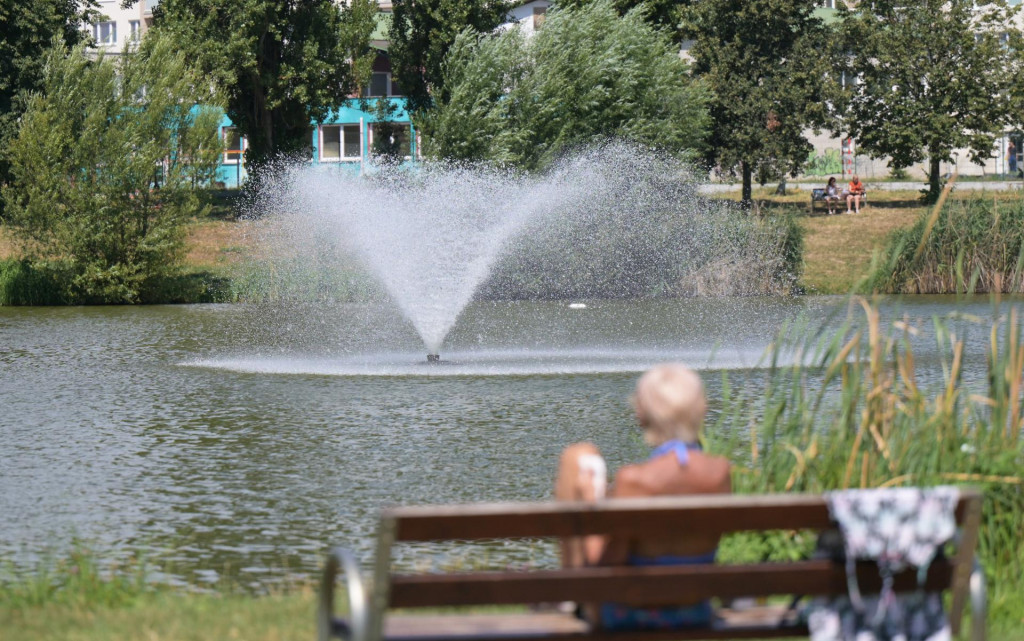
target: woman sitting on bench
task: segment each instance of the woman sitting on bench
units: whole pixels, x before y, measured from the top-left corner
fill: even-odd
[[[611,497],[642,497],[731,493],[730,464],[725,458],[704,454],[698,441],[707,407],[702,382],[694,372],[681,365],[661,365],[650,370],[639,379],[632,402],[646,442],[655,449],[648,460],[620,468],[607,495]],[[626,540],[597,536],[563,540],[562,545],[563,564],[568,567],[587,565],[679,565],[712,563],[718,543],[718,536],[681,536],[671,538]],[[668,629],[705,626],[712,620],[710,603],[660,608],[634,608],[613,604],[586,606],[585,618],[607,629]],[[588,442],[568,446],[561,457],[555,491],[557,500],[598,500],[604,497],[607,480],[605,462],[596,446]]]

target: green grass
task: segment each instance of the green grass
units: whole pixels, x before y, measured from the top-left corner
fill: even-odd
[[[315,638],[315,594],[310,590],[282,595],[258,597],[237,595],[160,593],[143,595],[119,606],[51,603],[35,606],[18,606],[0,605],[0,639],[15,641],[227,641],[308,641]]]
[[[67,557],[42,562],[29,572],[10,565],[0,567],[0,639],[18,641],[217,641],[229,639],[252,641],[308,640],[315,637],[315,591],[307,585],[291,585],[274,594],[256,597],[246,594],[236,586],[220,585],[216,591],[203,593],[155,584],[149,581],[151,565],[144,559],[134,559],[118,564],[102,564],[95,555],[79,544]]]

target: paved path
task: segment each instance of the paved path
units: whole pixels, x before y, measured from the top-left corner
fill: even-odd
[[[1007,191],[1024,189],[1024,182],[1019,181],[957,181],[953,191]],[[925,183],[915,182],[872,182],[865,180],[864,182],[868,190],[901,191],[919,191],[925,188]],[[741,191],[742,187],[741,183],[709,183],[698,186],[700,192],[706,194],[712,194]],[[824,183],[798,182],[787,183],[788,188],[799,188],[803,190],[809,190],[813,188],[823,187]]]

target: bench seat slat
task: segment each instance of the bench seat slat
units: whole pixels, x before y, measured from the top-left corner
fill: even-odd
[[[712,597],[727,598],[791,594],[814,595],[833,595],[847,593],[846,573],[842,566],[826,560],[741,565],[637,566],[597,567],[530,572],[488,572],[461,574],[401,575],[392,578],[389,606],[399,608],[480,605],[522,604],[565,601],[592,602],[611,601],[643,605],[693,603]],[[941,591],[949,585],[953,566],[945,560],[938,560],[930,566],[926,586]],[[865,592],[877,592],[881,586],[877,567],[869,562],[857,565],[858,583]],[[899,591],[917,588],[916,572],[907,571],[896,576],[895,586]]]
[[[606,641],[654,641],[712,639],[770,638],[806,636],[807,631],[805,626],[787,621],[783,623],[786,608],[779,606],[765,606],[741,612],[719,611],[719,618],[712,627],[703,629],[666,631],[631,631],[613,632],[594,630],[585,622],[570,614],[557,613],[474,614],[462,615],[396,615],[388,617],[385,624],[385,641],[496,641],[534,641],[538,639],[550,639],[554,641],[567,641],[585,638]]]
[[[680,531],[692,533],[726,533],[751,530],[773,530],[826,529],[831,523],[826,503],[821,495],[713,495],[632,499],[611,499],[595,503],[583,502],[561,502],[403,507],[385,510],[381,518],[395,523],[397,541],[427,541],[559,537],[599,534],[630,536],[642,531],[645,536],[678,536]],[[965,501],[977,495],[975,491],[967,490],[962,493],[957,518],[962,518]]]

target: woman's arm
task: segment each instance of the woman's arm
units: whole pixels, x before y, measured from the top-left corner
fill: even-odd
[[[588,563],[603,565],[624,565],[628,563],[630,556],[631,548],[629,539],[618,537],[588,537],[592,539],[601,539],[600,547],[590,541],[586,541]],[[618,471],[609,493],[610,498],[634,498],[652,496],[653,494],[643,481],[643,474],[637,465],[628,465]]]

